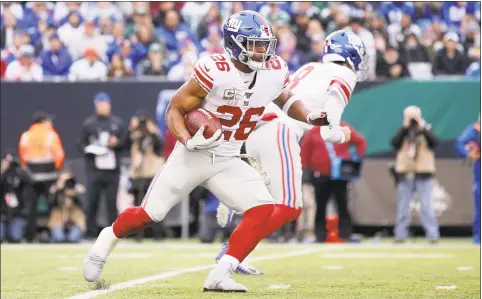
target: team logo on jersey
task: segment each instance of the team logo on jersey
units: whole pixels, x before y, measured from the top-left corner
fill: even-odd
[[[235,97],[236,93],[236,89],[229,89],[225,90],[223,97],[224,100],[233,100]]]
[[[250,99],[250,98],[253,94],[253,92],[246,92],[245,95],[246,98],[249,99]]]
[[[244,102],[242,102],[245,106],[249,106],[249,102],[247,101],[247,97],[243,92],[242,90],[235,88],[231,88],[233,89],[226,89],[224,92],[223,99],[228,101],[229,105],[236,106],[242,101]],[[253,95],[251,93],[249,96]]]
[[[242,21],[240,20],[234,19],[230,19],[227,24],[228,26],[227,30],[230,31],[234,32],[238,32],[240,28]]]

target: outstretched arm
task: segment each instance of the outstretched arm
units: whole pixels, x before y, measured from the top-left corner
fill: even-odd
[[[300,97],[285,89],[274,102],[289,116],[297,120],[302,121],[315,126],[321,126],[320,131],[322,138],[326,141],[336,143],[342,143],[350,140],[350,132],[349,128],[340,126],[341,116],[346,105],[345,100],[339,92],[333,89],[328,90],[325,106],[323,111],[314,112],[305,107]]]
[[[299,121],[305,122],[312,125],[319,126],[324,126],[328,125],[328,123],[325,116],[320,114],[318,118],[309,118],[310,114],[314,112],[305,107],[300,97],[295,95],[290,91],[288,89],[284,89],[280,95],[273,102],[281,109],[290,117]]]

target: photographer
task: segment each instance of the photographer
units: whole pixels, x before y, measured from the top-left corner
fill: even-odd
[[[8,153],[2,156],[1,163],[0,190],[1,201],[0,238],[2,242],[6,236],[10,242],[20,242],[24,234],[24,229],[26,221],[26,212],[23,197],[24,188],[30,184],[30,181],[28,175],[22,168],[19,163],[12,154]]]
[[[86,229],[86,216],[84,212],[80,207],[80,203],[79,194],[84,193],[85,189],[82,185],[78,184],[76,180],[69,171],[66,171],[61,173],[55,185],[52,186],[50,190],[51,196],[51,212],[49,218],[48,227],[50,228],[52,241],[58,243],[62,242],[77,243],[80,241],[83,236]]]
[[[405,107],[404,114],[403,127],[392,137],[391,144],[397,151],[395,165],[395,171],[397,178],[397,193],[398,199],[397,216],[395,230],[395,242],[404,242],[408,235],[408,228],[410,224],[410,214],[409,205],[413,197],[416,191],[420,200],[421,210],[421,219],[426,235],[430,242],[434,243],[438,241],[439,237],[439,228],[432,204],[433,177],[436,169],[435,164],[435,155],[433,150],[437,144],[437,139],[432,132],[430,126],[423,120],[420,108],[415,106]]]
[[[129,175],[132,185],[130,192],[134,197],[134,204],[139,207],[147,191],[151,181],[157,173],[164,163],[164,158],[161,157],[161,152],[163,145],[160,138],[160,131],[152,119],[148,117],[146,111],[140,110],[131,118],[129,130],[131,157],[131,162],[129,171]],[[160,223],[153,226],[155,237],[157,237],[161,228]],[[143,232],[141,232],[135,237],[139,242],[143,237]]]

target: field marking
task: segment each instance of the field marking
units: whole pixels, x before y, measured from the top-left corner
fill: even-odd
[[[457,286],[455,285],[450,285],[448,286],[437,286],[436,289],[452,290],[457,288]]]
[[[110,258],[115,259],[142,259],[151,258],[155,256],[154,254],[150,253],[137,253],[133,252],[135,253],[113,253],[110,257]],[[41,258],[48,259],[81,259],[85,258],[85,254],[54,254],[50,255],[42,255],[38,256]]]
[[[341,266],[335,265],[331,265],[333,266],[324,266],[323,269],[326,270],[340,270],[344,268]]]
[[[101,290],[91,291],[83,293],[78,294],[68,298],[69,299],[88,299],[92,298],[115,291],[133,287],[155,281],[170,278],[184,274],[196,272],[214,268],[216,264],[212,264],[208,265],[200,266],[189,268],[187,268],[176,271],[165,272],[154,275],[133,280],[112,285],[106,290]],[[291,257],[297,257],[310,254],[319,252],[320,249],[313,248],[311,249],[306,249],[298,251],[290,252],[286,253],[269,255],[251,258],[250,261],[258,261],[273,260]],[[203,287],[199,285],[200,289]]]
[[[287,289],[291,288],[291,285],[276,284],[272,284],[268,286],[268,289]]]
[[[134,252],[132,253],[115,253],[111,254],[109,258],[114,259],[144,259],[156,257],[165,257],[166,255],[161,253],[157,254],[151,253],[138,253]],[[169,257],[181,258],[185,259],[214,258],[219,252],[213,251],[209,253],[194,253],[188,254],[190,253],[180,254],[169,254]],[[46,254],[44,255],[38,255],[39,258],[46,259],[81,259],[85,258],[85,254],[52,254],[48,255]]]
[[[459,271],[469,271],[473,269],[473,267],[469,266],[459,266],[455,268]]]
[[[327,253],[321,254],[321,257],[326,258],[352,259],[354,258],[361,259],[379,259],[383,258],[402,259],[443,259],[454,258],[454,254],[442,254],[420,253],[388,253],[368,252],[363,253]]]

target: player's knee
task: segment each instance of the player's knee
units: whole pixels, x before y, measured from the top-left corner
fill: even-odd
[[[151,213],[151,211],[150,210],[148,214],[151,215],[152,220],[157,223],[163,220],[166,216],[170,209],[168,207],[164,206],[161,206],[157,208],[156,211]]]

